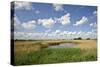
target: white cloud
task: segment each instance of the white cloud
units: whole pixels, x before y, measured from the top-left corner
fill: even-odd
[[[56,20],[51,18],[45,19],[38,19],[37,21],[38,25],[42,25],[44,27],[48,29],[52,28],[55,23],[60,23],[63,25],[66,25],[70,23],[70,13],[68,13],[64,15],[59,18],[56,18]],[[15,16],[14,19],[14,23],[15,21],[14,26],[15,27],[18,29],[22,29],[20,28],[25,29],[27,29],[25,30],[30,29],[34,29],[36,26],[36,20],[33,20],[25,22],[20,22],[18,18]],[[59,22],[57,22],[57,21],[58,21]]]
[[[36,10],[35,13],[38,14],[41,12],[38,10]]]
[[[64,15],[59,18],[56,18],[58,22],[62,24],[63,25],[65,25],[70,24],[71,20],[70,19],[70,13],[68,13]]]
[[[72,34],[76,34],[76,32],[72,32]]]
[[[56,30],[55,31],[49,32],[42,32],[44,33],[40,32],[42,33],[38,32],[14,32],[14,38],[17,39],[72,39],[80,37],[83,39],[88,39],[86,38],[95,39],[97,38],[97,33],[89,31],[87,32],[80,31],[78,32],[72,31],[74,32],[70,31],[66,31]]]
[[[13,22],[14,24],[14,29],[21,29],[21,23],[17,16],[14,16],[14,22],[12,20],[12,24]]]
[[[90,23],[91,28],[93,25],[93,23]]]
[[[74,25],[77,26],[84,24],[88,22],[88,18],[84,16],[80,19],[80,20],[75,23]]]
[[[80,31],[77,33],[79,35],[83,33],[84,32]]]
[[[16,15],[14,18],[14,22],[11,23],[14,23],[14,29],[18,30],[25,29],[25,30],[34,29],[36,26],[36,22],[37,21],[33,20],[26,22],[21,22],[18,18]]]
[[[69,32],[66,34],[70,35],[74,32]]]
[[[58,30],[57,30],[53,33],[58,34],[62,31]]]
[[[24,32],[14,32],[14,39],[25,39],[25,37],[26,37]]]
[[[97,37],[97,33],[89,31],[90,32],[85,32],[83,38],[87,38],[96,39]],[[82,36],[82,35],[81,34],[81,36]]]
[[[90,23],[90,26],[94,28],[97,28],[97,23],[96,22],[94,23]]]
[[[83,39],[88,39],[86,38],[95,39],[97,38],[97,33],[95,33],[90,31],[86,32],[80,31],[72,35],[72,38],[76,38],[81,37]]]
[[[47,29],[49,30],[44,31],[48,33],[49,32],[51,32],[51,29]]]
[[[92,31],[95,32],[97,32],[97,23],[96,22],[94,23],[90,23],[90,27],[92,27]]]
[[[39,26],[40,25],[41,25],[46,28],[50,28],[53,27],[53,26],[56,22],[57,20],[59,24],[60,22],[62,25],[66,25],[70,23],[70,13],[68,13],[66,14],[65,15],[60,17],[61,18],[58,18],[55,20],[51,18],[45,19],[39,19],[37,20]],[[19,19],[15,18],[15,22],[18,22],[14,25],[17,25],[15,27],[19,27],[20,26],[21,27],[25,29],[32,29],[36,27],[36,21],[34,20],[33,20],[26,22],[20,22]],[[19,26],[18,26],[18,25],[19,25]]]
[[[16,1],[15,3],[14,1],[15,7],[15,9],[23,9],[28,10],[32,9],[32,3],[31,2],[27,2],[19,1],[21,2]]]
[[[97,11],[95,11],[94,10],[93,15],[97,15]]]
[[[42,35],[43,37],[43,33],[30,32],[14,32],[14,39],[26,39],[24,40],[31,39],[40,39],[41,37]]]
[[[34,29],[36,26],[36,22],[37,21],[33,20],[31,21],[30,21],[22,23],[22,27],[25,29]]]
[[[38,24],[40,24],[46,28],[51,28],[54,24],[55,23],[53,19],[51,18],[47,19],[38,19]]]
[[[64,35],[68,34],[68,31],[64,31],[60,33],[60,35]]]
[[[53,4],[54,10],[56,11],[60,11],[64,10],[63,7],[63,5],[59,4]]]

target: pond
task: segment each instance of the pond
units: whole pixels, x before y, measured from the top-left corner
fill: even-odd
[[[76,46],[78,44],[70,43],[63,43],[59,45],[48,46],[50,47],[47,48],[72,48]]]

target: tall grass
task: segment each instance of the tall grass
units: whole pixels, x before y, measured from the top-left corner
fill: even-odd
[[[60,40],[56,41],[58,40],[54,41],[53,40],[51,41],[52,40],[44,41],[46,40],[40,41],[41,40],[37,41],[15,41],[14,50],[15,54],[14,52],[14,60],[15,58],[14,64],[17,65],[21,65],[36,64],[41,64],[56,63],[68,62],[72,62],[87,61],[92,61],[97,60],[97,54],[96,45],[96,41],[91,40],[89,41],[85,40],[85,41],[83,40],[79,41],[81,40],[76,41],[72,40],[67,41],[69,40]],[[80,47],[76,48],[55,48],[57,49],[53,48],[46,48],[49,46],[58,45],[62,43],[71,43],[78,44],[76,45]],[[90,47],[93,49],[88,48]]]
[[[23,55],[19,56],[16,55],[15,58],[15,63],[14,61],[15,65],[21,65],[36,64],[41,64],[56,63],[68,62],[72,62],[87,61],[92,61],[97,59],[96,49],[88,50],[82,50],[78,48],[65,48],[53,49],[47,48],[49,49],[45,48],[43,49],[42,49],[38,51],[30,51],[30,52],[26,54],[24,53]]]

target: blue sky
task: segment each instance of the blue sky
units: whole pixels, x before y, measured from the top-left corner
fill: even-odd
[[[15,2],[15,6],[14,11],[15,9],[14,20],[14,28],[15,38],[22,39],[42,39],[46,38],[50,39],[51,38],[58,39],[56,38],[60,39],[58,38],[66,39],[70,39],[80,37],[85,38],[89,37],[87,38],[93,38],[91,39],[97,38],[97,7],[95,6],[89,6],[75,5],[59,4],[43,3],[39,3],[23,2]],[[40,34],[42,35],[39,35]],[[23,37],[20,37],[21,36]]]

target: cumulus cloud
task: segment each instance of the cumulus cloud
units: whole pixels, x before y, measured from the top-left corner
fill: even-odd
[[[14,25],[14,29],[21,29],[21,23],[17,16],[14,16],[13,20],[14,18],[14,23],[12,20],[12,22]]]
[[[54,10],[56,11],[60,11],[64,10],[63,7],[63,5],[59,4],[53,4]]]
[[[22,23],[22,27],[25,29],[34,29],[36,26],[36,22],[37,21],[33,20],[31,21],[30,21]]]
[[[59,30],[57,30],[50,32],[40,32],[42,33],[36,32],[14,32],[15,35],[14,36],[15,39],[72,39],[80,37],[83,39],[88,39],[86,38],[95,39],[97,38],[97,33],[89,31],[87,32],[81,31],[77,32],[73,31],[62,31],[58,29]]]
[[[93,23],[90,23],[91,28],[93,25]]]
[[[49,30],[44,31],[48,33],[49,32],[51,32],[51,29],[47,29]]]
[[[70,24],[71,20],[70,22],[70,13],[68,13],[58,18],[54,19],[50,18],[46,18],[45,20],[45,18],[36,20],[32,20],[25,22],[18,21],[20,20],[15,16],[14,19],[14,28],[15,26],[18,30],[18,27],[20,29],[21,28],[28,29],[32,29],[36,27],[36,23],[37,21],[38,25],[42,25],[43,27],[48,28],[46,29],[52,28],[55,23],[59,23],[63,25],[65,25]]]
[[[56,22],[58,22],[62,24],[63,25],[65,25],[70,24],[71,20],[70,19],[70,13],[68,13],[64,15],[59,18],[55,18]]]
[[[95,11],[94,10],[93,15],[97,15],[97,11]]]
[[[36,21],[34,20],[29,21],[25,22],[21,22],[16,15],[14,18],[14,23],[13,21],[14,25],[14,29],[17,30],[22,30],[20,29],[29,30],[30,28],[30,30],[35,28],[36,26]]]
[[[71,20],[70,22],[70,13],[68,13],[58,18],[56,18],[56,20],[51,18],[43,19],[33,20],[25,22],[20,22],[18,18],[16,17],[14,17],[14,25],[17,29],[20,28],[18,29],[22,28],[27,30],[28,29],[34,29],[36,26],[36,20],[38,24],[38,25],[42,25],[43,27],[48,28],[46,29],[52,28],[55,23],[59,23],[63,25],[65,25],[70,24]]]
[[[36,10],[35,13],[38,14],[41,12],[38,10]]]
[[[88,22],[88,18],[84,16],[78,21],[77,20],[75,24],[74,25],[74,26],[78,26],[84,24]]]
[[[90,23],[90,26],[94,28],[97,28],[97,23],[95,21],[94,23]]]
[[[94,23],[90,23],[90,27],[91,27],[93,32],[97,32],[97,23],[95,21]]]
[[[44,34],[43,33],[31,32],[14,32],[14,39],[23,39],[21,40],[25,39],[23,40],[34,39],[41,39],[41,38]]]
[[[47,19],[38,19],[38,24],[40,24],[46,28],[51,28],[54,24],[55,23],[53,19],[51,18]]]
[[[53,33],[58,34],[62,31],[58,30],[57,30]]]
[[[24,39],[24,38],[23,35],[24,37],[24,32],[14,32],[14,39]]]
[[[23,9],[28,10],[32,9],[32,3],[30,2],[25,2],[19,1],[21,2],[16,1],[15,3],[14,1],[15,6],[15,9]]]
[[[67,35],[69,33],[66,31],[64,31],[59,34],[61,35]]]

